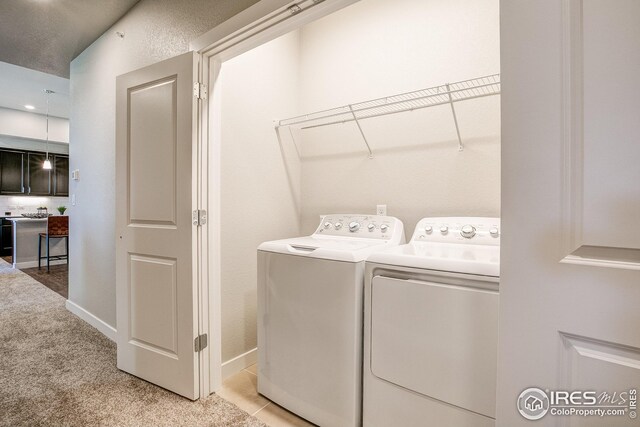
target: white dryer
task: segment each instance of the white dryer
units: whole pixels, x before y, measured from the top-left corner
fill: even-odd
[[[350,215],[325,215],[314,234],[310,236],[262,243],[258,249],[258,391],[276,403],[322,427],[344,427],[361,425],[363,291],[365,259],[371,254],[405,242],[403,225],[398,219],[386,216]]]
[[[363,425],[367,427],[404,426],[491,427],[495,425],[499,285],[500,231],[498,218],[439,217],[422,219],[416,227],[410,243],[371,255],[366,262],[365,291]]]

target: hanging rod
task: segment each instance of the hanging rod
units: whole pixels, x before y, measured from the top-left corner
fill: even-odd
[[[500,74],[494,74],[487,76],[456,82],[419,90],[348,105],[276,121],[276,128],[287,126],[296,126],[302,129],[307,129],[355,121],[365,141],[371,157],[371,150],[359,122],[361,120],[436,106],[448,104],[451,106],[459,144],[459,149],[462,150],[462,144],[455,111],[454,103],[500,94]]]

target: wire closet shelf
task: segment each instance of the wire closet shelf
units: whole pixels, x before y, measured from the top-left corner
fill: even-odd
[[[359,122],[361,120],[436,106],[449,104],[451,107],[459,143],[459,149],[462,150],[462,143],[459,132],[454,104],[460,102],[500,94],[500,74],[495,74],[486,76],[442,85],[410,92],[347,105],[277,121],[276,128],[294,126],[307,129],[355,121],[371,155],[371,150]]]

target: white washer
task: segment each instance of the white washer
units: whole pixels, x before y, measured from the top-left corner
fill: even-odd
[[[417,225],[410,243],[371,255],[366,262],[365,291],[363,425],[369,427],[398,425],[406,427],[417,426],[488,427],[495,425],[497,351],[498,329],[500,225],[498,218],[439,217],[422,219]]]
[[[386,216],[352,215],[325,215],[314,235],[262,243],[258,249],[258,391],[273,401],[304,418],[323,427],[361,426],[361,390],[363,298],[365,260],[370,254],[404,242],[403,224],[398,219]]]

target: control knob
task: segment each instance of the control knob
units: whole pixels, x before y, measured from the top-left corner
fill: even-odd
[[[448,226],[441,226],[440,228],[440,232],[443,234],[447,234],[448,232]]]
[[[474,237],[476,233],[476,228],[471,225],[464,225],[461,229],[460,233],[462,237],[466,238],[470,238]]]
[[[342,223],[338,222],[337,221],[334,225],[335,229],[338,230],[342,227]]]
[[[331,227],[331,223],[329,222],[325,222],[324,224],[324,228],[327,229]]]
[[[368,226],[368,230],[371,232],[373,232],[375,228],[375,225],[372,223],[371,222]]]
[[[490,232],[490,235],[494,237],[498,237],[499,235],[499,229],[496,227],[492,227],[489,232]]]
[[[380,227],[381,230],[384,234],[388,229],[388,225],[384,224],[383,223]]]
[[[427,233],[431,233],[433,231],[433,227],[431,225],[427,225],[426,227],[425,225],[425,232]]]
[[[351,232],[355,232],[360,228],[360,224],[357,222],[354,221],[349,224],[349,231]]]

